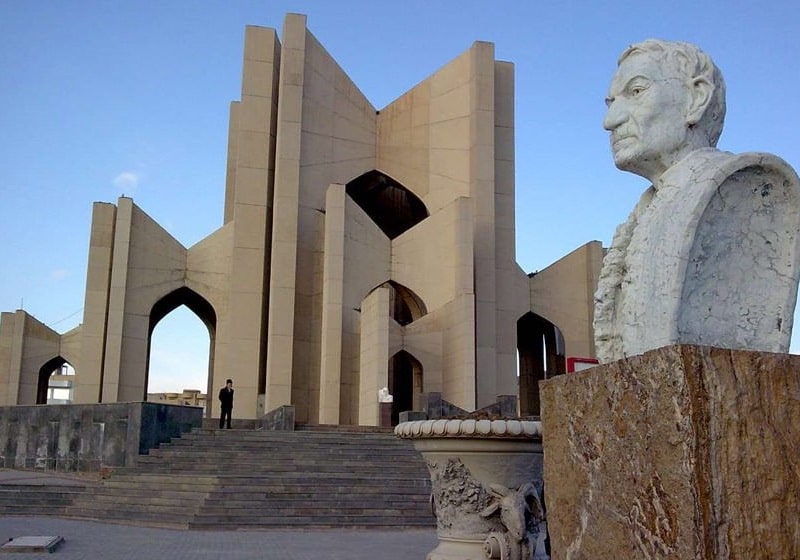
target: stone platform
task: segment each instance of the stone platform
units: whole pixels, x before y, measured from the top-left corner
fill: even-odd
[[[603,558],[652,559],[800,558],[800,356],[681,345],[668,347],[541,383],[545,489],[553,559]]]

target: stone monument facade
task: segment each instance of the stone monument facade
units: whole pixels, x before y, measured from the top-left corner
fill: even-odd
[[[377,111],[307,28],[305,15],[287,15],[281,37],[273,28],[247,27],[241,100],[231,104],[223,226],[193,246],[185,247],[129,198],[94,205],[82,326],[59,335],[23,311],[3,313],[0,328],[0,404],[34,404],[51,365],[67,361],[76,369],[75,400],[79,403],[143,401],[147,388],[150,339],[155,325],[171,311],[184,304],[202,319],[211,334],[207,394],[214,395],[228,377],[236,381],[236,418],[255,418],[284,405],[294,406],[297,422],[377,425],[380,419],[379,389],[388,388],[396,410],[412,410],[425,393],[437,393],[462,409],[473,410],[494,402],[499,395],[517,395],[517,353],[522,365],[523,411],[538,412],[537,380],[563,370],[565,355],[593,357],[592,298],[603,252],[598,242],[589,243],[538,274],[526,275],[515,262],[514,157],[514,70],[512,64],[495,60],[493,44],[477,41],[467,51],[385,107]],[[219,403],[213,398],[209,414],[216,417]]]
[[[597,291],[594,324],[598,358],[606,362],[678,342],[730,348],[788,352],[800,270],[800,179],[788,164],[774,155],[759,153],[732,154],[714,149],[723,127],[725,108],[725,85],[720,71],[706,54],[689,44],[650,40],[632,46],[622,54],[607,97],[608,110],[603,125],[609,132],[614,161],[618,168],[643,176],[652,182],[625,223],[619,226],[605,258]]]

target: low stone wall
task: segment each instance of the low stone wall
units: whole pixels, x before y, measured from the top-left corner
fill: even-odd
[[[67,471],[94,471],[104,467],[133,466],[139,455],[201,424],[203,408],[158,403],[134,402],[130,403],[63,405],[45,405],[0,407],[0,466],[8,468],[36,468]]]

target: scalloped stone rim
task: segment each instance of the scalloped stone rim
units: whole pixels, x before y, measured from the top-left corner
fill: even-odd
[[[408,439],[434,438],[446,437],[444,438],[475,437],[521,439],[539,439],[542,435],[542,426],[540,421],[516,420],[437,419],[405,422],[396,426],[394,432],[396,436]]]

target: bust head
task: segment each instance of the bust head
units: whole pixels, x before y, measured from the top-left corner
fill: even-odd
[[[689,153],[700,148],[715,147],[721,133],[725,115],[725,86],[721,73],[709,56],[696,47],[686,43],[661,41],[651,39],[631,46],[623,52],[618,61],[618,68],[612,80],[606,102],[608,109],[603,122],[604,128],[609,131],[615,165],[620,169],[638,174],[654,182],[668,169]]]

